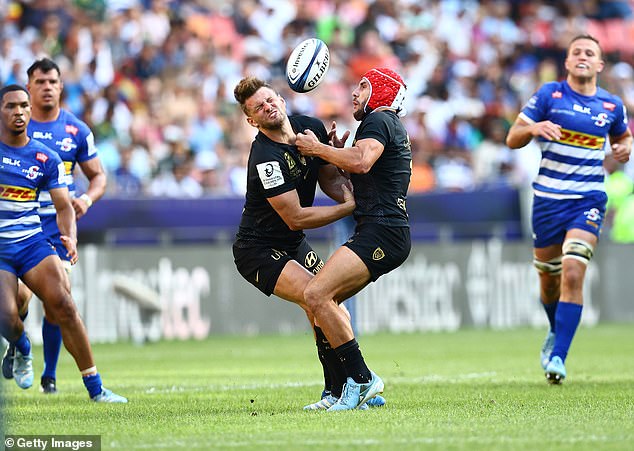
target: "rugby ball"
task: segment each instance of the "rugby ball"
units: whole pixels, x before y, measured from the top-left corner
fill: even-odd
[[[329,67],[330,57],[328,47],[322,40],[315,38],[310,38],[300,43],[293,49],[287,62],[286,71],[286,79],[291,89],[297,92],[302,93],[308,92],[316,88],[324,79]]]

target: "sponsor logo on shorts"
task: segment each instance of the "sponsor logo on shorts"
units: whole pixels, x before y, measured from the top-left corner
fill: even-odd
[[[379,247],[375,249],[372,255],[372,259],[375,261],[378,261],[384,258],[385,256],[385,254],[383,250]]]
[[[314,251],[310,251],[305,257],[305,259],[304,263],[306,268],[310,268],[314,266],[317,262],[318,258],[316,253]]]

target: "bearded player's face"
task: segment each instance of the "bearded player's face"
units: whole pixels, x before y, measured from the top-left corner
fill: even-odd
[[[281,127],[286,118],[286,111],[285,102],[283,98],[273,90],[267,87],[262,87],[252,96],[245,102],[246,110],[248,114],[248,120],[250,124],[258,128],[269,129],[275,129]]]

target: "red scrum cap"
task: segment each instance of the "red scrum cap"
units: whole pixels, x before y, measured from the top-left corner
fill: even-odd
[[[366,79],[370,86],[370,95],[367,103],[364,109],[367,112],[374,110],[381,107],[393,109],[397,111],[401,110],[402,104],[405,96],[406,86],[401,77],[393,70],[386,68],[374,68],[365,73],[361,79]]]

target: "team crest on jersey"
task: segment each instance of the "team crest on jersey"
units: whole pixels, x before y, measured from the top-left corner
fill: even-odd
[[[64,152],[68,152],[72,150],[78,146],[74,143],[74,142],[71,137],[66,137],[60,141],[55,142],[60,148],[60,150]]]
[[[68,133],[69,133],[75,136],[78,132],[80,130],[76,127],[70,124],[66,124],[65,127],[65,132]]]
[[[606,110],[613,111],[614,111],[616,106],[614,103],[608,102],[603,102],[603,106]]]
[[[375,249],[372,255],[372,259],[375,261],[378,261],[384,258],[385,256],[385,254],[383,250],[379,247]]]
[[[561,91],[555,91],[550,95],[555,99],[561,99],[563,95]]]
[[[43,176],[43,173],[39,172],[39,166],[31,166],[27,169],[24,169],[22,172],[26,174],[26,178],[30,180],[34,180],[35,179],[39,176]]]
[[[41,152],[37,152],[36,155],[36,159],[41,162],[44,163],[48,160],[49,157],[45,154]]]

